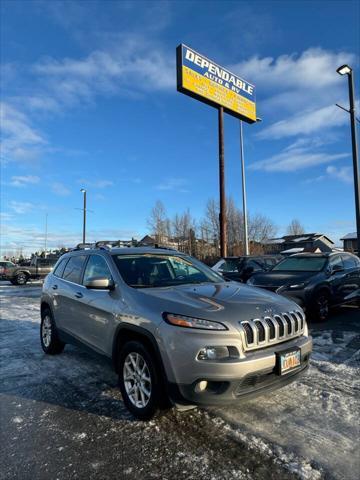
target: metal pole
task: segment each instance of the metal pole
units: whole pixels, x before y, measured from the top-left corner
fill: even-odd
[[[221,257],[227,257],[227,244],[226,231],[227,227],[226,208],[225,183],[225,177],[224,170],[225,172],[224,161],[224,137],[223,114],[223,107],[220,106],[218,110],[218,124],[219,146],[219,178],[220,200],[220,211],[219,215],[220,235],[220,253]]]
[[[245,255],[249,256],[249,246],[248,233],[247,210],[246,185],[245,174],[245,170],[243,140],[243,123],[240,119],[240,140],[241,162],[242,184],[243,209],[243,221],[244,235]]]
[[[86,195],[87,193],[85,189],[83,192],[83,229],[83,243],[86,243]]]
[[[352,69],[348,75],[348,79],[350,107],[351,131],[352,143],[353,165],[354,177],[355,199],[356,227],[357,225],[357,253],[360,258],[360,194],[359,189],[360,181],[358,159],[357,141],[356,128],[356,118],[354,94],[354,80],[353,73]]]
[[[45,221],[45,237],[44,254],[44,258],[46,258],[47,252],[47,227],[48,219],[48,215],[46,212]]]

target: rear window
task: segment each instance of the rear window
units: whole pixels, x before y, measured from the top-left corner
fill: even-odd
[[[83,267],[86,257],[85,255],[77,255],[70,258],[64,270],[62,277],[65,280],[75,283],[80,284],[81,282],[81,275]]]
[[[357,267],[358,265],[355,257],[353,257],[350,255],[342,255],[342,258],[345,270],[346,269],[351,269]]]

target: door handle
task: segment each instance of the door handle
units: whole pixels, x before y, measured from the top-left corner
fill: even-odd
[[[78,293],[75,293],[75,297],[78,298],[82,298],[83,296],[84,295],[80,292],[76,292]]]
[[[58,288],[58,286],[57,285],[53,285],[52,288],[53,290],[57,290]]]

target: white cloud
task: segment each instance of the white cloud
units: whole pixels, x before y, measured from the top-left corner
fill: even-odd
[[[158,191],[159,190],[165,191],[172,190],[182,193],[186,193],[189,191],[185,188],[188,182],[185,179],[181,178],[168,178],[159,184],[155,187]]]
[[[22,187],[33,184],[38,184],[40,180],[41,179],[37,176],[31,175],[27,175],[23,176],[12,176],[11,179],[10,185],[13,186],[18,187]]]
[[[2,131],[1,153],[2,161],[7,162],[13,160],[23,161],[24,160],[30,160],[38,156],[39,152],[42,151],[47,142],[42,134],[32,127],[30,120],[27,115],[13,106],[6,102],[1,102],[0,107],[0,120]]]
[[[292,172],[311,167],[332,162],[348,156],[348,153],[330,154],[322,152],[312,152],[305,149],[294,149],[292,150],[285,150],[278,154],[271,157],[254,163],[249,166],[249,170],[258,170],[272,172]]]
[[[16,201],[12,201],[9,203],[10,209],[11,209],[17,214],[25,214],[31,212],[35,207],[35,205],[29,202],[22,202]]]
[[[71,192],[63,183],[59,182],[54,182],[51,186],[52,191],[57,195],[62,196],[68,196],[72,193]]]
[[[329,176],[337,179],[343,182],[348,183],[352,183],[353,181],[353,176],[352,172],[351,167],[340,167],[338,168],[334,166],[328,166],[326,170],[326,172]]]
[[[302,135],[307,135],[324,131],[330,128],[344,125],[349,122],[347,115],[334,105],[330,105],[316,110],[310,110],[283,120],[277,122],[265,128],[257,134],[258,137],[264,139],[276,139],[293,136]]]
[[[103,179],[95,180],[96,181],[85,179],[79,179],[77,182],[83,186],[94,188],[106,188],[114,185],[114,182],[110,180]]]

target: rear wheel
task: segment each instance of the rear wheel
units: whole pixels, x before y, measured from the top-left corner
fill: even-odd
[[[166,397],[165,389],[163,387],[163,382],[156,362],[153,357],[152,352],[141,343],[137,341],[129,341],[123,347],[119,356],[119,385],[123,400],[129,411],[136,417],[142,420],[150,420],[153,416],[158,415]]]
[[[18,285],[25,285],[27,283],[28,279],[28,275],[24,272],[20,272],[16,274],[15,279],[15,283]]]
[[[45,309],[42,313],[41,317],[40,334],[41,345],[44,352],[51,355],[58,354],[62,352],[65,346],[65,344],[59,340],[58,334],[56,328],[50,309]]]
[[[330,308],[330,297],[328,293],[329,292],[324,291],[316,294],[313,300],[312,311],[314,318],[319,321],[322,322],[326,321],[328,319]]]

